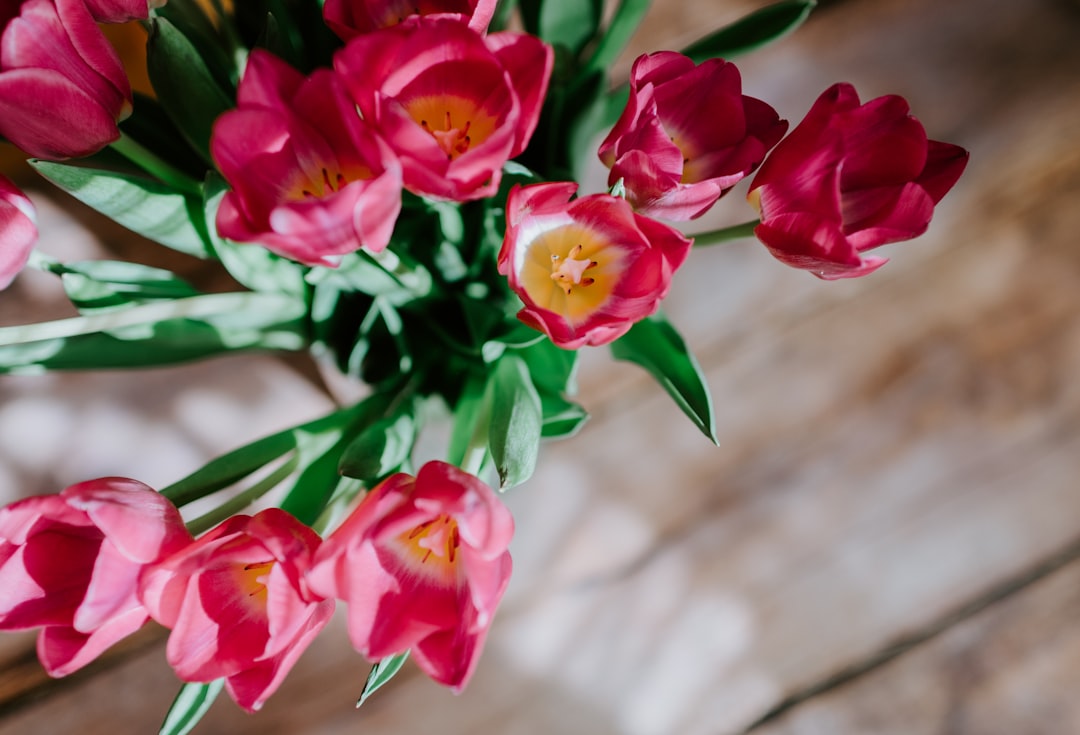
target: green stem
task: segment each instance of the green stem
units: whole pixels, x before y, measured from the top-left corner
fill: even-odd
[[[488,448],[485,442],[483,445],[470,445],[461,464],[461,469],[475,476],[479,476],[486,461],[488,456]]]
[[[695,246],[699,247],[727,242],[733,240],[754,236],[754,228],[761,222],[757,218],[750,221],[736,225],[693,235]]]
[[[137,142],[125,133],[121,133],[121,137],[109,147],[164,183],[185,194],[197,197],[201,200],[203,196],[203,190],[200,182],[177,169]]]
[[[188,529],[193,535],[197,535],[215,526],[240,511],[271,490],[292,474],[298,465],[298,456],[294,454],[286,462],[262,479],[213,510],[187,523]]]

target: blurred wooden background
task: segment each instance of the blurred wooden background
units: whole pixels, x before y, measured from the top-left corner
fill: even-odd
[[[864,97],[903,93],[932,136],[970,148],[971,165],[924,238],[885,249],[894,262],[864,280],[828,284],[778,264],[753,240],[697,252],[679,274],[666,307],[707,369],[719,415],[719,449],[705,441],[646,377],[597,350],[586,355],[580,397],[595,415],[578,439],[546,446],[535,478],[507,498],[518,520],[514,578],[473,684],[458,698],[431,684],[412,666],[357,712],[352,708],[368,667],[349,648],[340,622],[323,634],[261,714],[249,718],[224,697],[196,732],[202,735],[376,733],[638,735],[754,733],[758,735],[1070,735],[1080,728],[1080,379],[1080,3],[1073,0],[839,0],[824,2],[803,30],[740,61],[746,93],[765,98],[794,124],[829,83],[851,80]],[[323,411],[327,401],[273,357],[247,356],[134,375],[109,373],[0,378],[0,490],[8,500],[106,474],[130,475],[163,486],[208,456]],[[88,671],[60,682],[47,681],[32,656],[32,635],[0,636],[0,735],[77,732],[86,735],[155,732],[178,686],[164,661],[161,632],[152,628]],[[44,249],[64,257],[148,247],[21,174],[15,173],[40,206]],[[658,0],[623,69],[637,52],[680,46],[763,3],[750,0]],[[0,299],[0,321],[9,324],[53,308],[47,281],[28,274]],[[743,186],[727,199],[712,222],[744,220]]]

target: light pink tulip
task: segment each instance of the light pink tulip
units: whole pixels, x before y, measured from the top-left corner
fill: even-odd
[[[668,50],[640,56],[633,65],[630,82],[630,95],[626,109],[599,149],[600,158],[610,169],[609,186],[623,179],[628,199],[641,214],[677,221],[688,220],[702,215],[727,191],[756,168],[787,129],[787,121],[781,121],[773,108],[762,101],[742,94],[740,73],[733,63],[711,58],[699,65],[683,55]]]
[[[503,165],[524,150],[536,126],[553,64],[552,48],[528,34],[506,32],[482,36],[458,21],[440,16],[412,17],[403,23],[352,39],[335,57],[334,65],[366,120],[370,121],[402,160],[404,187],[414,193],[445,200],[464,201],[490,196],[497,191]]]
[[[368,33],[403,22],[407,18],[418,15],[452,14],[476,31],[482,33],[488,28],[496,7],[497,0],[326,0],[324,7],[324,18],[328,26],[341,38],[347,41],[356,36]]]
[[[33,497],[0,508],[0,630],[16,630],[43,627],[38,639],[38,656],[51,676],[65,676],[89,663],[114,643],[136,631],[150,618],[136,595],[137,579],[143,568],[192,541],[175,507],[157,492],[138,481],[121,478],[104,478],[73,485],[58,495]]]
[[[38,238],[35,209],[29,198],[8,179],[0,175],[0,290],[6,288],[25,265]]]
[[[334,73],[325,68],[306,78],[283,61],[263,50],[252,51],[238,91],[238,108],[221,116],[214,126],[211,148],[215,162],[234,189],[224,196],[216,218],[220,235],[241,242],[256,242],[281,255],[311,265],[336,265],[341,256],[364,247],[375,253],[387,247],[401,204],[401,168],[392,152],[359,116]]]
[[[116,122],[130,114],[132,94],[120,60],[91,15],[84,0],[16,0],[4,4],[0,16],[0,134],[32,156],[52,160],[90,155],[120,137]]]
[[[749,198],[760,209],[761,223],[754,232],[776,258],[790,266],[806,270],[823,279],[853,278],[867,274],[884,265],[886,258],[861,254],[883,244],[915,238],[927,229],[935,207],[960,177],[968,161],[968,151],[955,145],[929,140],[921,123],[911,115],[906,100],[898,96],[884,96],[862,104],[853,86],[839,83],[822,93],[800,125],[771,152],[751,184]]]
[[[154,619],[172,630],[166,648],[167,661],[184,681],[207,682],[224,677],[226,690],[239,705],[250,712],[259,709],[282,682],[297,659],[330,618],[335,603],[310,593],[303,577],[320,542],[319,535],[282,510],[272,507],[253,516],[234,516],[183,549],[143,572],[139,595]]]
[[[513,518],[491,488],[475,477],[451,465],[433,460],[422,467],[415,478],[406,474],[395,474],[372,490],[349,517],[323,544],[308,579],[315,591],[347,601],[349,634],[356,649],[373,661],[411,649],[414,660],[435,681],[460,692],[474,671],[494,614],[511,575],[511,559],[507,548],[513,533]]]
[[[498,259],[499,272],[508,276],[510,286],[525,304],[518,316],[521,321],[547,334],[555,344],[567,349],[608,343],[623,335],[636,322],[655,312],[669,288],[672,275],[685,259],[692,243],[675,229],[634,212],[626,200],[605,194],[596,194],[569,201],[578,187],[574,183],[559,182],[512,188],[507,201],[507,231]]]

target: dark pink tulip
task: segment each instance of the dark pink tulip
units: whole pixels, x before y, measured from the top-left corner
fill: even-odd
[[[94,21],[84,0],[16,0],[4,4],[0,16],[0,134],[32,156],[52,160],[90,155],[120,137],[116,122],[130,114],[132,94],[119,57]]]
[[[84,0],[85,4],[96,21],[103,23],[121,23],[134,20],[147,18],[149,7],[159,7],[165,4],[165,0],[111,0]]]
[[[312,265],[336,265],[341,256],[364,247],[376,253],[387,246],[401,205],[401,169],[391,150],[360,117],[335,74],[325,68],[307,78],[267,51],[255,50],[249,55],[246,70],[238,90],[238,108],[221,116],[215,124],[211,144],[213,158],[233,189],[223,199],[216,217],[219,234],[234,241],[258,243],[283,256]]]
[[[547,334],[555,344],[567,349],[608,343],[623,335],[636,322],[655,312],[669,288],[672,275],[685,259],[692,243],[675,229],[634,212],[626,199],[599,193],[570,201],[578,185],[571,183],[549,183],[511,189],[507,204],[507,230],[498,261],[499,272],[508,276],[510,286],[525,304],[517,316],[525,323]]]
[[[436,16],[414,18],[381,31],[353,38],[335,57],[335,67],[364,116],[372,123],[401,159],[405,188],[415,193],[446,200],[462,201],[491,196],[498,188],[503,164],[524,150],[536,125],[552,66],[552,49],[531,35],[506,32],[482,36],[456,20]]]
[[[787,130],[787,124],[763,101],[741,94],[741,78],[737,67],[721,59],[712,59],[698,65],[683,55],[668,50],[640,56],[632,67],[629,99],[626,109],[599,149],[600,158],[610,169],[609,186],[623,179],[628,199],[640,213],[679,222],[701,216],[729,189],[755,169]]]
[[[303,579],[320,542],[319,535],[282,510],[272,507],[253,516],[234,516],[183,549],[143,572],[139,595],[154,619],[171,630],[166,649],[167,660],[183,681],[205,682],[224,677],[226,690],[239,705],[250,712],[260,708],[281,683],[303,651],[332,616],[334,603],[311,593]]]
[[[8,179],[0,175],[0,290],[6,288],[25,265],[38,238],[38,231],[36,223],[36,211],[29,198]]]
[[[309,579],[314,590],[348,602],[348,629],[354,647],[372,661],[411,649],[414,660],[435,681],[460,692],[477,664],[492,618],[511,575],[511,558],[507,549],[513,532],[513,519],[494,491],[479,479],[451,465],[433,460],[422,467],[416,477],[401,473],[392,476],[372,490],[349,517],[322,545]]]
[[[403,22],[407,18],[419,15],[452,14],[478,32],[483,33],[487,29],[495,10],[497,0],[326,0],[324,7],[324,18],[328,26],[341,38],[347,41],[356,36],[368,33]]]
[[[58,495],[33,497],[0,508],[0,629],[11,630],[44,627],[38,636],[37,654],[50,676],[64,676],[88,664],[108,647],[139,629],[150,617],[136,596],[137,580],[142,569],[192,541],[175,507],[151,488],[132,479],[104,478],[73,485]]]
[[[749,197],[761,212],[761,223],[754,232],[778,260],[828,280],[866,275],[887,262],[886,258],[861,254],[883,244],[915,238],[927,229],[935,206],[955,183],[967,164],[968,152],[956,145],[928,140],[923,126],[910,114],[907,102],[900,96],[883,96],[862,105],[853,86],[839,83],[822,93],[802,122],[771,153],[752,182]]]

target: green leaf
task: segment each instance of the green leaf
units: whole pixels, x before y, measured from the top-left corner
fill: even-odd
[[[564,45],[575,56],[598,30],[603,8],[602,0],[576,0],[572,2],[546,0],[520,0],[522,17],[527,30],[548,43]]]
[[[294,449],[296,444],[293,432],[291,428],[263,438],[216,458],[183,479],[161,490],[161,494],[172,501],[178,507],[231,485]]]
[[[541,392],[545,390],[553,393],[574,395],[577,391],[576,380],[576,369],[580,352],[560,348],[546,338],[521,350],[516,353],[526,361],[535,384]]]
[[[525,361],[513,354],[508,354],[499,360],[491,377],[491,416],[488,445],[500,479],[500,489],[505,490],[525,482],[534,472],[542,433],[543,417],[541,401]]]
[[[127,368],[175,363],[232,350],[256,348],[298,350],[308,346],[306,312],[303,301],[280,294],[225,293],[201,295],[189,298],[150,302],[56,321],[0,328],[0,372],[39,372],[44,369],[82,369]]]
[[[47,179],[85,204],[109,217],[130,230],[175,250],[202,258],[209,257],[210,246],[203,236],[200,222],[203,218],[202,205],[164,185],[142,177],[57,163],[34,160],[30,164]]]
[[[196,726],[209,709],[224,687],[224,679],[218,679],[209,683],[189,683],[182,686],[169,711],[159,731],[159,735],[186,735]]]
[[[730,58],[743,54],[767,44],[793,31],[803,23],[817,4],[815,0],[785,0],[757,10],[732,24],[714,32],[687,47],[681,52],[697,63],[713,58]]]
[[[209,145],[213,123],[220,114],[233,107],[232,90],[226,91],[221,88],[206,64],[201,53],[183,33],[166,18],[150,18],[147,45],[147,70],[158,100],[186,139],[207,162],[212,165]]]
[[[339,473],[345,476],[366,481],[374,481],[384,477],[392,472],[406,461],[411,453],[416,439],[416,428],[415,419],[411,413],[403,413],[399,415],[383,418],[364,429],[346,448],[341,457],[338,467]]]
[[[469,374],[453,409],[453,422],[447,450],[448,463],[461,467],[473,444],[481,446],[486,442],[486,438],[477,438],[477,430],[486,428],[487,421],[481,422],[481,414],[489,410],[490,393],[486,389],[486,381],[477,374]]]
[[[409,651],[403,653],[390,656],[384,658],[374,665],[369,673],[362,692],[356,704],[357,709],[377,690],[390,681],[399,671],[408,657]]]
[[[590,417],[586,410],[579,405],[564,398],[560,395],[544,390],[539,390],[541,400],[543,419],[542,437],[547,439],[562,438],[567,438],[577,433]]]
[[[650,5],[650,0],[621,0],[610,23],[584,68],[586,74],[596,71],[607,71],[622,51],[642,21]]]
[[[210,173],[205,184],[206,193],[205,220],[214,252],[233,278],[246,287],[254,291],[289,294],[298,296],[306,294],[305,267],[278,256],[256,243],[240,244],[222,238],[217,234],[216,217],[221,201],[229,187],[226,181],[215,173]]]
[[[165,19],[176,27],[198,52],[208,69],[222,89],[229,89],[237,83],[240,73],[235,60],[229,53],[229,44],[219,29],[229,20],[215,15],[220,25],[216,26],[214,21],[207,14],[200,2],[175,2],[165,4],[160,8],[155,9],[155,16]]]
[[[198,291],[170,271],[129,262],[104,260],[67,263],[39,258],[42,268],[61,277],[65,291],[75,307],[83,314],[158,299],[178,299],[199,295]]]
[[[711,396],[700,367],[676,329],[661,315],[657,314],[634,325],[628,333],[611,344],[611,353],[617,359],[632,362],[646,369],[669,394],[688,417],[712,442],[716,445],[715,424]]]

